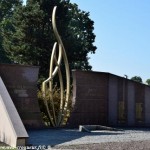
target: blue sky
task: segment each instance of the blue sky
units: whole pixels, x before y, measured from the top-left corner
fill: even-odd
[[[88,56],[90,57],[90,61],[89,61],[93,68],[92,70],[95,71],[109,72],[120,76],[124,76],[124,74],[128,75],[128,79],[136,75],[141,77],[145,83],[146,79],[150,78],[150,59],[149,61],[150,55],[150,0],[70,0],[70,2],[77,4],[80,9],[85,11],[90,12],[90,18],[95,22],[94,27],[94,32],[96,36],[95,44],[97,47],[96,53]]]

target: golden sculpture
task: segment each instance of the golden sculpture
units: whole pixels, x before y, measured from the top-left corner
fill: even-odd
[[[45,80],[42,84],[42,89],[43,97],[46,97],[47,92],[49,92],[50,97],[49,97],[51,108],[52,106],[52,112],[50,112],[50,109],[48,104],[48,100],[44,100],[44,101],[52,126],[60,126],[64,120],[65,116],[66,116],[67,110],[70,94],[70,74],[68,61],[64,46],[61,39],[56,26],[56,11],[57,7],[56,5],[53,9],[52,16],[52,25],[54,33],[58,42],[59,43],[55,42],[53,47],[51,56],[49,74],[49,78]],[[60,84],[60,103],[59,112],[57,116],[56,115],[55,113],[55,109],[53,97],[53,79],[56,75],[58,73],[59,80]],[[66,73],[66,85],[65,102],[64,99],[64,85],[61,71],[60,67],[62,59],[64,60],[65,67]],[[59,48],[58,57],[57,59],[56,55],[56,50],[57,44]]]

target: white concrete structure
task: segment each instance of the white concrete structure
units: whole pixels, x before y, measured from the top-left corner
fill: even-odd
[[[24,126],[17,111],[13,102],[2,80],[0,76],[0,141],[5,143],[13,147],[20,146],[24,146],[28,137],[28,135]]]

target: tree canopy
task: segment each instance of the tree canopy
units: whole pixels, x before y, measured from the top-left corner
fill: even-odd
[[[95,40],[95,36],[93,32],[94,28],[94,23],[89,17],[89,13],[79,9],[77,4],[73,4],[68,0],[27,0],[26,6],[19,5],[14,9],[12,17],[7,20],[7,22],[3,23],[2,33],[3,37],[3,47],[8,56],[11,61],[17,63],[21,64],[36,65],[40,65],[40,75],[44,77],[48,76],[49,61],[53,44],[56,40],[53,33],[51,22],[51,17],[52,11],[54,6],[57,5],[58,9],[57,10],[57,17],[56,19],[58,30],[60,34],[66,50],[70,67],[70,69],[74,69],[91,70],[92,67],[89,64],[88,59],[88,53],[95,53],[97,47],[93,45]]]
[[[131,78],[131,80],[141,83],[142,83],[142,78],[139,76],[135,76]]]
[[[10,62],[7,56],[6,55],[5,49],[4,51],[2,44],[3,44],[3,32],[1,32],[5,29],[3,28],[7,29],[10,28],[10,23],[9,25],[10,21],[8,20],[10,20],[13,14],[15,7],[21,5],[22,3],[22,1],[20,0],[13,0],[9,1],[5,0],[0,0],[0,63],[9,63],[7,62],[11,63]]]
[[[147,79],[146,82],[149,86],[150,84],[150,79]]]

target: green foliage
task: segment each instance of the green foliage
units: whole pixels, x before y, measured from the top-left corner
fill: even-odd
[[[56,40],[53,33],[51,21],[51,16],[53,8],[56,4],[58,6],[57,13],[57,26],[67,52],[69,63],[71,69],[75,68],[80,69],[86,70],[90,70],[92,68],[89,64],[87,55],[89,52],[94,53],[96,48],[93,44],[95,37],[93,31],[94,27],[93,26],[94,22],[89,18],[89,13],[79,10],[77,4],[71,4],[69,0],[39,0],[27,0],[27,5],[23,6],[21,0],[0,0],[0,62],[17,63],[21,64],[36,65],[40,65],[40,78],[39,83],[43,80],[48,76],[49,66],[49,61],[53,45]],[[43,116],[44,120],[49,124],[49,119],[44,105],[42,96],[40,90],[38,94],[39,101]],[[59,89],[55,87],[54,94],[54,100],[57,114],[59,109],[60,93]],[[71,108],[71,102],[68,109],[68,116]],[[49,93],[45,99],[49,100]],[[62,68],[64,67],[62,63]]]
[[[11,62],[6,55],[6,51],[3,48],[3,40],[4,32],[2,31],[6,30],[10,31],[11,30],[11,26],[10,21],[14,11],[16,7],[21,5],[22,3],[22,1],[20,0],[10,0],[12,1],[6,0],[0,0],[0,63],[9,63]],[[6,35],[5,35],[6,37],[8,36]]]
[[[150,79],[147,79],[146,82],[149,86],[150,84]]]
[[[142,83],[142,78],[139,76],[135,76],[131,78],[131,80],[141,83]]]
[[[4,43],[4,48],[7,52],[9,57],[12,61],[16,63],[25,64],[38,65],[39,54],[40,48],[36,46],[40,39],[38,38],[42,38],[40,30],[37,30],[38,26],[40,26],[40,20],[42,23],[42,13],[43,12],[39,11],[39,6],[36,2],[36,4],[26,7],[24,6],[18,7],[15,11],[13,16],[11,20],[12,27],[12,31],[4,30],[4,40],[3,45]],[[35,36],[39,37],[35,40],[33,39]],[[24,13],[27,11],[29,11],[29,13]],[[32,12],[30,11],[33,10]],[[7,34],[7,38],[6,36]],[[35,57],[36,55],[36,59]]]
[[[4,19],[6,19],[12,17],[13,12],[16,6],[18,6],[22,4],[22,0],[0,0],[0,22]]]
[[[19,6],[16,8],[12,17],[9,21],[12,28],[6,29],[6,26],[3,27],[3,46],[6,52],[8,57],[10,58],[12,62],[23,64],[34,65],[40,65],[40,77],[46,78],[48,75],[49,65],[49,61],[53,44],[56,40],[53,33],[51,22],[51,14],[54,6],[57,5],[58,9],[57,10],[57,16],[56,20],[59,33],[62,37],[62,40],[66,49],[69,63],[70,69],[74,69],[91,70],[91,67],[88,62],[88,53],[95,53],[96,48],[93,44],[95,39],[95,36],[93,32],[94,28],[94,23],[89,17],[89,13],[80,10],[76,4],[71,4],[69,0],[54,0],[56,1],[50,0],[27,0],[27,6]]]
[[[43,99],[42,91],[38,91],[38,99],[40,107],[40,109],[42,113],[43,119],[45,123],[47,126],[51,126],[50,119],[47,112],[46,107],[44,103],[44,101],[47,101],[48,103],[48,105],[50,109],[49,109],[51,114],[53,114],[51,106],[50,93],[48,92],[45,99],[44,97]],[[56,116],[58,116],[60,108],[59,109],[60,105],[60,90],[56,85],[53,90],[53,99],[54,103],[55,111]],[[63,125],[66,125],[67,121],[70,116],[70,113],[72,109],[72,96],[70,96],[69,104],[68,107],[66,116],[64,120]],[[65,92],[64,90],[64,94],[65,96]],[[64,96],[64,100],[65,102],[65,98]]]

